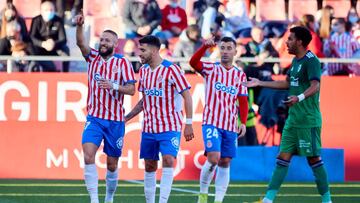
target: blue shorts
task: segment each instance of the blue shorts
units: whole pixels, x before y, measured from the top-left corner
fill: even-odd
[[[82,136],[82,144],[87,143],[93,143],[99,147],[103,139],[104,141],[104,146],[103,150],[106,155],[113,157],[120,157],[122,152],[123,143],[123,139],[125,132],[125,126],[124,122],[114,121],[97,118],[89,115],[88,114],[87,119]]]
[[[232,158],[236,157],[237,139],[237,133],[231,131],[227,131],[219,128],[217,128],[211,125],[203,125],[202,128],[203,137],[205,149],[205,153],[210,152],[220,152],[221,156],[221,158]]]
[[[142,135],[141,141],[140,156],[141,159],[150,160],[159,160],[159,152],[161,152],[162,156],[167,155],[171,155],[176,158],[179,148],[180,142],[181,132],[171,131],[170,132],[156,133],[147,133],[143,132]]]

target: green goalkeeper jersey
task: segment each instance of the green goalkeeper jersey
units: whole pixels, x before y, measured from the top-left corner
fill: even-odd
[[[319,59],[312,52],[308,51],[304,57],[300,59],[293,58],[291,69],[287,74],[290,80],[289,93],[291,95],[297,95],[302,94],[305,90],[309,88],[312,80],[318,80],[320,83],[321,73],[321,67]],[[307,98],[302,101],[297,103],[290,107],[289,112],[288,118],[286,122],[286,126],[291,127],[301,128],[305,128],[320,127],[322,122],[319,104],[319,91],[313,95]]]

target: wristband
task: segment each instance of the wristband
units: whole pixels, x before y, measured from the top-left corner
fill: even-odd
[[[297,96],[299,100],[299,102],[300,102],[305,99],[305,95],[303,93]]]
[[[120,86],[118,84],[114,83],[112,83],[112,89],[116,90],[120,90],[119,89]]]
[[[191,126],[192,122],[192,118],[187,118],[185,124],[188,124],[186,125],[190,124]]]

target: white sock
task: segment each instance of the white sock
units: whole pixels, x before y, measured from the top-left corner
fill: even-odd
[[[156,172],[146,172],[145,170],[144,179],[144,191],[145,195],[146,203],[155,203],[156,184]]]
[[[227,190],[228,184],[229,186],[230,176],[230,168],[228,167],[226,168],[222,167],[218,167],[218,170],[216,175],[215,184],[215,202],[217,201],[222,202]]]
[[[200,179],[200,193],[204,193],[206,194],[208,193],[208,189],[210,184],[212,180],[216,169],[216,165],[211,165],[211,163],[206,160],[206,161],[201,170]]]
[[[118,169],[117,169],[113,172],[107,170],[106,179],[106,191],[105,202],[113,202],[113,198],[117,187],[118,181]]]
[[[173,181],[173,168],[166,167],[168,168],[162,168],[162,175],[160,185],[160,192],[159,203],[167,203],[171,190],[172,185]]]
[[[98,175],[97,171],[96,166],[95,164],[86,164],[84,168],[84,177],[86,186],[91,199],[91,202],[93,203],[97,203],[99,202],[98,195]]]

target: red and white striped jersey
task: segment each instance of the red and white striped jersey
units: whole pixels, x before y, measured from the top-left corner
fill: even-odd
[[[150,133],[159,133],[171,131],[175,131],[180,132],[182,124],[182,96],[180,95],[184,90],[190,89],[190,85],[186,79],[184,73],[180,67],[167,60],[163,60],[161,64],[153,70],[146,64],[141,67],[140,70],[139,91],[143,93],[143,109],[144,115],[143,128],[143,132]]]
[[[130,62],[125,58],[120,55],[116,54],[105,61],[99,54],[97,50],[91,49],[90,53],[85,58],[87,62],[88,82],[88,86],[87,109],[89,115],[99,118],[108,120],[119,121],[124,121],[124,111],[123,105],[124,95],[115,90],[100,89],[98,85],[97,81],[102,78],[107,79],[119,85],[124,85],[130,83],[136,83],[133,68]]]
[[[201,73],[205,79],[206,86],[205,87],[206,94],[205,95],[205,105],[203,113],[203,125],[212,125],[218,128],[234,132],[238,132],[238,116],[239,108],[237,102],[238,96],[247,96],[248,92],[246,87],[240,83],[247,81],[245,73],[241,70],[234,66],[228,70],[219,63],[220,62],[214,63],[201,62],[202,64],[202,69]]]
[[[360,49],[360,45],[356,40],[353,35],[350,34],[346,32],[341,34],[336,33],[332,34],[329,40],[325,41],[324,48],[326,54],[327,50],[331,50],[329,45],[333,44],[335,47],[338,56],[337,56],[333,54],[329,54],[327,55],[331,57],[344,58],[351,58],[356,51]],[[351,66],[355,64],[328,63],[328,71],[329,75],[332,75],[337,72],[343,70],[348,66]]]

